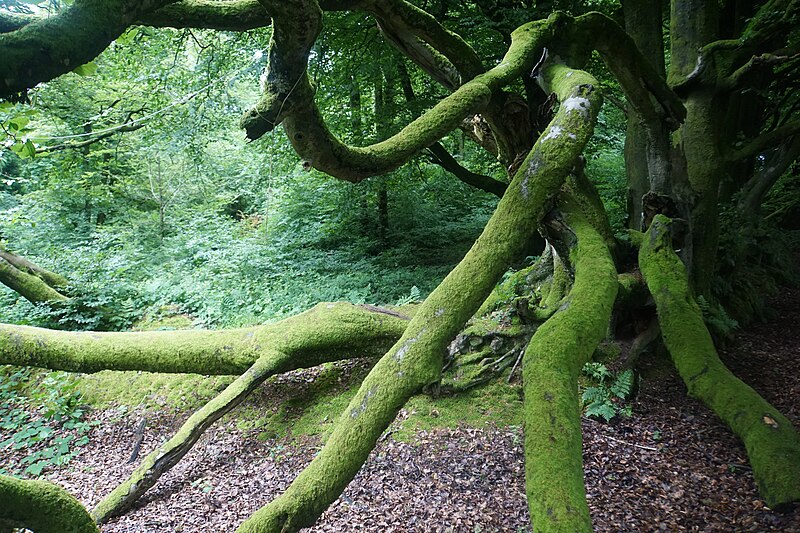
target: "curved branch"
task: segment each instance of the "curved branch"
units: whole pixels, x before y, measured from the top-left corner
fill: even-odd
[[[526,491],[531,520],[537,531],[546,532],[570,531],[591,533],[592,528],[585,492],[582,459],[582,439],[577,381],[583,367],[606,334],[618,287],[616,269],[604,237],[584,216],[575,198],[564,195],[566,199],[562,207],[566,229],[574,233],[573,241],[577,241],[571,253],[575,269],[575,280],[571,290],[554,315],[537,329],[525,352],[523,366],[525,438]]]
[[[471,116],[486,108],[493,92],[529,70],[540,54],[541,44],[552,39],[556,28],[555,17],[545,21],[527,24],[516,31],[512,37],[512,44],[502,62],[491,70],[472,79],[389,139],[366,147],[354,147],[346,145],[330,133],[313,99],[313,91],[305,73],[307,52],[300,66],[284,56],[291,41],[283,44],[276,34],[269,60],[276,62],[276,76],[281,64],[287,65],[282,79],[291,79],[292,83],[288,91],[277,85],[269,84],[262,100],[241,121],[251,139],[258,138],[282,121],[286,132],[296,152],[305,159],[307,165],[342,179],[357,182],[370,176],[382,174],[399,167],[420,151],[434,143],[459,126],[465,117]],[[286,27],[287,32],[294,30],[292,26],[276,17],[274,21],[277,33],[279,24]]]
[[[465,257],[421,305],[402,337],[376,364],[337,423],[324,448],[282,495],[258,511],[239,527],[240,532],[280,532],[295,531],[312,523],[337,497],[359,470],[382,433],[394,419],[404,403],[424,386],[440,379],[445,348],[487,297],[508,266],[522,254],[528,241],[537,231],[539,222],[592,133],[600,103],[599,91],[594,89],[595,80],[587,74],[559,65],[553,65],[545,69],[543,83],[557,94],[562,104],[545,134],[540,137],[517,173],[483,232]],[[532,33],[547,26],[535,25],[523,30]],[[536,36],[529,34],[527,40],[537,42]]]
[[[76,0],[72,5],[59,15],[31,22],[18,30],[0,35],[0,97],[10,96],[70,71],[91,60],[97,56],[143,14],[168,4],[175,0]]]
[[[68,531],[74,533],[95,533],[99,531],[93,520],[80,502],[59,486],[45,481],[26,480],[0,475],[0,530],[5,531],[16,528],[30,529],[38,533],[62,533]]]
[[[402,334],[408,322],[401,318],[345,303],[322,303],[307,311],[273,324],[248,328],[225,330],[195,330],[111,333],[56,331],[34,327],[0,324],[0,363],[88,373],[104,370],[136,370],[173,373],[197,373],[207,375],[234,375],[243,373],[265,352],[277,350],[290,356],[279,372],[308,367],[351,356],[355,353],[366,355],[380,354]]]
[[[702,401],[722,419],[744,443],[759,491],[769,507],[774,508],[800,501],[800,437],[791,422],[750,387],[732,374],[720,360],[704,323],[701,311],[691,295],[685,267],[672,248],[670,233],[671,221],[662,215],[656,215],[650,228],[644,236],[639,253],[639,265],[656,304],[663,340],[681,377],[687,386],[690,395]]]

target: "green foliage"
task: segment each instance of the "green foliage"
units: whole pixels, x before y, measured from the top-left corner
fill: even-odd
[[[66,464],[79,453],[79,448],[89,443],[88,434],[93,424],[84,420],[84,410],[80,405],[82,394],[77,388],[77,382],[67,374],[58,372],[49,374],[37,383],[33,383],[33,373],[29,368],[1,367],[0,372],[0,426],[1,432],[0,449],[26,450],[27,455],[17,464],[5,464],[0,467],[0,474],[39,476],[46,467]]]
[[[797,283],[800,277],[797,264],[793,260],[791,234],[773,223],[769,218],[770,211],[765,208],[765,216],[759,219],[750,215],[744,216],[734,205],[722,209],[720,216],[721,232],[718,251],[717,269],[712,282],[712,296],[722,305],[722,310],[709,309],[709,316],[717,315],[722,320],[707,320],[710,327],[722,326],[719,331],[712,330],[716,340],[720,340],[719,334],[731,330],[725,323],[732,320],[740,324],[746,324],[753,320],[767,320],[769,316],[766,306],[766,298],[775,292],[780,283]],[[773,200],[764,207],[773,206],[777,203]]]
[[[584,389],[581,397],[585,414],[590,417],[601,418],[608,422],[617,415],[630,416],[630,405],[623,402],[631,396],[634,385],[634,375],[632,370],[627,369],[615,375],[603,363],[589,362],[583,367],[583,373],[594,383]]]

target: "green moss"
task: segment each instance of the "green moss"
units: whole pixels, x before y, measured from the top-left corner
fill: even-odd
[[[734,376],[720,361],[709,333],[705,326],[700,308],[692,296],[685,267],[673,250],[670,235],[670,220],[662,215],[656,215],[643,241],[639,254],[640,267],[656,303],[663,340],[681,377],[687,386],[690,394],[704,402],[729,426],[744,443],[760,493],[770,507],[787,505],[800,500],[800,437],[791,422],[750,387]]]
[[[181,409],[190,409],[199,407],[217,394],[236,378],[232,376],[205,376],[194,374],[172,374],[136,372],[103,371],[98,373],[77,376],[79,390],[83,391],[83,401],[95,408],[108,408],[116,405],[141,406],[147,409],[162,409],[166,407],[173,407]]]
[[[581,369],[599,343],[605,336],[618,286],[615,267],[604,239],[577,210],[577,203],[571,202],[565,205],[567,221],[577,237],[577,245],[571,253],[576,272],[574,284],[564,303],[555,314],[536,331],[525,353],[523,367],[525,419],[526,483],[529,509],[535,532],[588,532],[592,530],[583,481],[580,416],[577,384]]]
[[[26,480],[0,475],[0,529],[19,527],[27,528],[39,533],[95,533],[99,530],[80,502],[62,488],[50,482]]]
[[[498,379],[480,387],[452,396],[444,396],[436,398],[422,394],[412,397],[406,405],[401,415],[390,429],[394,438],[402,441],[413,442],[418,431],[428,431],[440,428],[471,427],[480,428],[488,426],[505,427],[522,425],[522,402],[519,387],[507,384],[504,379]]]

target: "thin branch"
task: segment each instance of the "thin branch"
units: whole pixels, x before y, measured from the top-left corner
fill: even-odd
[[[464,167],[438,142],[436,142],[428,148],[433,157],[433,162],[452,174],[464,183],[497,196],[502,197],[508,185],[489,176],[475,173]]]

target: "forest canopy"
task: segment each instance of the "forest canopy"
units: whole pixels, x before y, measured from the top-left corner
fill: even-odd
[[[799,241],[800,1],[553,1],[259,0],[9,0],[0,2],[0,232],[0,281],[10,289],[0,295],[0,364],[84,373],[114,370],[232,376],[227,387],[187,419],[179,431],[142,460],[137,469],[91,511],[55,485],[0,474],[0,527],[52,531],[90,531],[127,510],[193,447],[204,431],[273,375],[362,356],[375,362],[314,459],[286,490],[239,526],[239,531],[295,531],[313,524],[351,481],[401,408],[413,395],[454,396],[497,379],[522,391],[527,499],[533,531],[592,531],[581,458],[581,398],[578,385],[587,363],[632,373],[642,352],[667,354],[691,395],[707,405],[744,444],[760,495],[772,509],[788,508],[800,499],[800,438],[794,423],[726,368],[716,350],[738,324],[765,318],[764,297],[796,274],[791,256]],[[618,414],[608,397],[587,414],[609,420]],[[169,331],[135,331],[143,322],[165,320]]]

